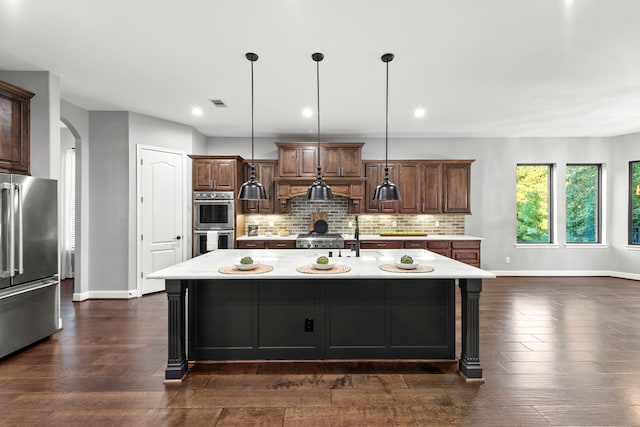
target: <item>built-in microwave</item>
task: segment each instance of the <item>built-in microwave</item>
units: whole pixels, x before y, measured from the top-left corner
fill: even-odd
[[[195,257],[208,252],[215,250],[230,249],[234,249],[234,234],[233,230],[221,230],[215,231],[211,230],[207,231],[195,230],[194,235],[193,256]]]
[[[194,230],[226,230],[234,228],[234,192],[194,192]]]

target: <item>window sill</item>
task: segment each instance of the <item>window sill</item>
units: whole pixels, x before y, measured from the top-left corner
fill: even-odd
[[[632,251],[640,251],[640,245],[625,245],[625,248]]]
[[[526,243],[528,244],[520,243],[516,243],[515,246],[518,249],[544,249],[557,248],[561,247],[557,244],[541,243]]]
[[[609,245],[608,244],[600,243],[569,243],[564,245],[566,249],[605,249],[609,247]]]

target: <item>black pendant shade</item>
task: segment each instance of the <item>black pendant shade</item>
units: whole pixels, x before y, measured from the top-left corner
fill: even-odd
[[[381,60],[386,64],[386,109],[385,132],[385,158],[384,181],[376,187],[374,194],[373,199],[379,201],[390,201],[401,200],[401,196],[398,187],[389,180],[388,155],[388,106],[389,68],[388,69],[389,62],[393,60],[394,54],[388,53],[381,56]]]
[[[319,83],[319,62],[323,60],[324,56],[321,52],[312,54],[312,59],[316,62],[317,70],[317,130],[318,128],[317,137],[317,174],[316,181],[309,186],[307,193],[307,200],[333,200],[333,195],[330,186],[323,181],[321,173],[320,158],[320,118]]]
[[[240,188],[238,196],[238,199],[243,200],[266,200],[267,198],[263,185],[256,180],[255,172],[254,153],[254,101],[253,68],[253,63],[258,60],[258,55],[254,53],[247,53],[246,57],[251,63],[251,158],[251,168],[249,180],[243,183]]]

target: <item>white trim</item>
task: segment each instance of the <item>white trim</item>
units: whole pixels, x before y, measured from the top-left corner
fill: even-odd
[[[140,296],[138,292],[134,290],[127,291],[123,290],[118,291],[91,291],[80,294],[76,293],[73,294],[73,301],[83,301],[89,299],[127,299],[136,298]]]
[[[609,248],[609,244],[597,243],[567,243],[563,246],[568,249],[605,249]]]
[[[136,144],[136,231],[135,235],[136,247],[136,288],[128,291],[131,296],[142,297],[142,282],[141,278],[142,266],[142,245],[139,237],[142,231],[142,214],[141,201],[142,190],[141,185],[142,181],[141,177],[142,173],[142,169],[140,163],[142,150],[149,150],[180,155],[182,159],[183,196],[182,205],[184,207],[183,218],[183,226],[182,235],[186,236],[191,234],[191,220],[190,203],[191,193],[188,189],[187,179],[188,153],[184,151],[152,146],[141,144]],[[187,244],[182,244],[183,259],[187,259],[191,251]],[[184,239],[186,243],[190,239]]]
[[[640,245],[624,245],[623,247],[628,250],[633,251],[640,251]]]
[[[551,249],[560,248],[560,244],[540,243],[531,243],[525,244],[521,243],[517,243],[514,245],[516,249]]]
[[[573,276],[578,277],[608,277],[621,278],[640,281],[640,274],[602,270],[572,270],[550,271],[514,270],[513,271],[507,270],[503,270],[499,271],[495,270],[490,271],[497,276],[510,276],[551,277],[555,276],[560,277],[569,277]]]

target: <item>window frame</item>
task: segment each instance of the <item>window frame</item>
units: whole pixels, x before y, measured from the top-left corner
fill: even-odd
[[[640,198],[640,195],[636,195],[636,190],[638,185],[640,185],[640,182],[634,183],[633,180],[633,165],[636,164],[640,169],[640,159],[635,161],[629,161],[628,174],[629,179],[628,184],[629,185],[628,190],[628,245],[634,247],[640,247],[640,238],[637,243],[633,243],[633,219],[632,221],[633,213],[632,214],[633,209],[634,197]]]
[[[567,163],[565,167],[565,244],[576,245],[601,244],[603,240],[602,239],[603,228],[602,227],[602,206],[603,202],[602,191],[602,170],[603,168],[601,163]],[[568,220],[566,192],[567,178],[568,174],[567,172],[568,168],[573,166],[595,166],[597,169],[596,177],[597,181],[597,209],[596,218],[597,224],[596,228],[597,238],[594,242],[569,242],[567,239],[567,224]]]
[[[547,184],[548,198],[547,205],[548,203],[548,241],[542,242],[537,242],[519,241],[518,238],[517,223],[518,209],[516,200],[516,212],[515,210],[516,218],[516,246],[539,245],[556,245],[555,232],[555,193],[554,191],[555,185],[554,185],[555,163],[516,163],[516,189],[518,184],[517,179],[518,176],[517,171],[519,166],[543,166],[547,168],[547,172],[548,180]],[[516,196],[517,194],[517,188],[516,190]]]

